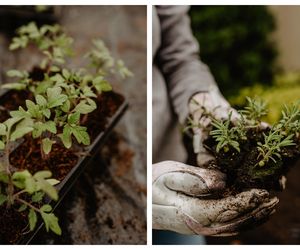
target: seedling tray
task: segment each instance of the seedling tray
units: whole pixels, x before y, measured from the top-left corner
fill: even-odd
[[[128,107],[128,104],[125,99],[124,101],[114,114],[112,117],[110,117],[106,126],[106,129],[97,136],[91,145],[87,146],[84,151],[85,152],[84,156],[80,156],[77,163],[67,175],[61,182],[60,184],[56,186],[59,193],[59,200],[54,202],[54,201],[47,200],[53,208],[54,211],[74,184],[80,175],[89,164],[95,156],[96,154],[103,145],[113,129],[119,121],[124,114]],[[28,245],[32,241],[44,224],[42,221],[39,221],[34,231],[30,232],[26,234],[17,241],[17,244],[24,245]]]

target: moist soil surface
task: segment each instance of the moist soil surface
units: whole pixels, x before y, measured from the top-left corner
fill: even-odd
[[[223,195],[226,196],[234,194],[250,188],[259,188],[266,189],[270,191],[274,190],[278,191],[281,189],[279,181],[282,176],[287,174],[290,168],[293,166],[300,155],[300,142],[299,138],[293,138],[296,143],[296,145],[285,147],[280,152],[282,159],[278,159],[275,164],[271,159],[262,167],[258,165],[259,159],[259,153],[257,149],[257,142],[263,143],[263,133],[267,134],[269,129],[259,130],[255,129],[255,130],[252,129],[247,131],[247,140],[239,140],[240,148],[240,153],[231,147],[226,153],[222,149],[217,153],[216,148],[217,142],[210,136],[204,141],[204,145],[215,157],[215,159],[207,163],[206,168],[215,169],[219,170],[227,175],[227,188]]]
[[[84,151],[83,147],[75,144],[74,149],[67,149],[59,142],[53,145],[52,151],[49,155],[48,159],[43,160],[40,151],[40,141],[36,139],[32,139],[30,136],[26,136],[24,141],[11,153],[10,160],[13,167],[21,170],[26,169],[33,173],[40,170],[49,170],[53,173],[53,177],[59,180],[63,180],[70,171],[76,164],[80,156]],[[81,125],[86,126],[91,138],[91,143],[102,132],[104,132],[110,118],[124,102],[124,97],[114,92],[104,92],[95,99],[97,105],[97,109],[82,119]],[[18,212],[16,208],[7,209],[6,206],[0,206],[0,244],[16,244],[22,235],[28,233],[26,227],[28,223],[27,214]],[[28,92],[24,91],[9,91],[1,97],[0,106],[0,122],[5,121],[9,116],[7,110],[16,110],[20,105],[24,107],[26,99],[32,99]]]

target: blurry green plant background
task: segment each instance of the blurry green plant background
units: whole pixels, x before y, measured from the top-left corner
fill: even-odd
[[[276,121],[280,116],[280,110],[283,104],[287,104],[300,99],[300,73],[294,72],[284,72],[280,70],[280,66],[276,62],[278,53],[275,42],[271,38],[272,33],[276,30],[276,26],[275,19],[267,6],[193,6],[190,11],[191,23],[194,34],[200,45],[200,57],[210,68],[222,92],[229,100],[234,107],[242,107],[245,103],[245,96],[253,97],[258,96],[268,102],[270,111],[266,121],[271,123]]]

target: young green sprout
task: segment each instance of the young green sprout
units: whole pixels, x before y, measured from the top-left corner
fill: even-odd
[[[298,136],[300,131],[300,114],[299,103],[294,103],[294,104],[290,106],[284,105],[284,108],[282,112],[282,116],[279,122],[276,124],[275,125],[276,128],[281,130],[285,135],[294,135]]]
[[[264,101],[257,99],[252,99],[248,97],[246,97],[247,103],[247,105],[243,111],[242,109],[242,113],[251,124],[255,126],[259,125],[261,122],[261,118],[266,115],[267,115],[267,105]]]
[[[13,148],[13,143],[27,134],[33,131],[32,122],[26,117],[13,117],[0,124],[0,148],[3,152],[0,158],[0,206],[5,204],[8,208],[19,205],[19,213],[28,210],[28,219],[31,231],[35,228],[37,221],[37,213],[39,213],[44,221],[47,231],[50,229],[55,233],[61,235],[61,230],[58,223],[58,219],[52,212],[52,207],[47,204],[42,205],[43,199],[46,193],[52,200],[58,200],[58,195],[54,186],[59,183],[59,181],[51,178],[52,174],[50,171],[38,171],[32,176],[28,170],[20,171],[14,171],[14,168],[10,162],[9,156]],[[6,190],[3,193],[2,190]]]
[[[284,147],[295,145],[295,144],[292,139],[291,139],[293,135],[288,135],[290,136],[285,137],[277,130],[273,130],[275,131],[271,131],[268,135],[264,134],[263,133],[264,139],[264,143],[258,142],[257,144],[257,148],[259,152],[257,159],[259,160],[258,165],[261,167],[265,166],[265,164],[271,160],[275,163],[277,162],[276,158],[274,157],[277,157],[277,159],[281,159],[280,150]]]
[[[232,147],[240,153],[239,142],[237,141],[238,137],[236,133],[236,129],[234,127],[230,128],[232,112],[230,112],[229,115],[228,119],[224,121],[215,119],[213,119],[212,124],[214,128],[213,129],[210,133],[214,139],[218,142],[216,149],[218,153],[222,148],[225,153],[229,151],[231,145],[231,147]]]

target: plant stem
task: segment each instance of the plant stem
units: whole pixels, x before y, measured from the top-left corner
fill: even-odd
[[[16,200],[26,205],[39,213],[42,212],[40,210],[28,202],[20,198],[17,198]]]

